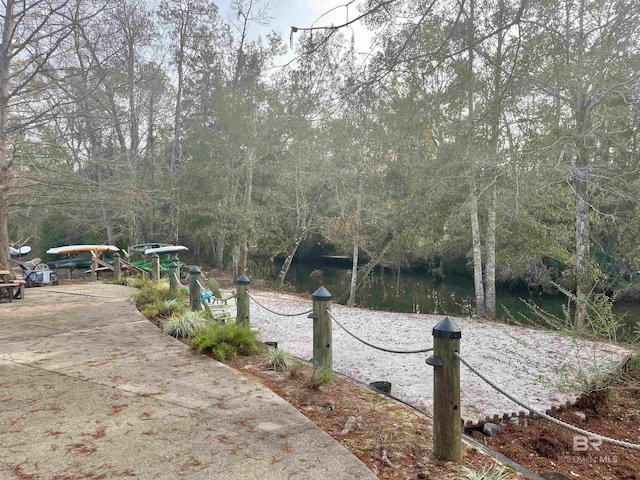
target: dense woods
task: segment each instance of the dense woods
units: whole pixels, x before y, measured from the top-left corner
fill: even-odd
[[[395,268],[421,263],[436,269],[452,261],[465,264],[474,278],[478,314],[495,314],[495,282],[517,280],[552,290],[554,282],[577,293],[576,324],[585,324],[585,299],[594,291],[633,293],[640,281],[640,188],[638,135],[640,124],[640,3],[635,0],[470,0],[462,1],[369,0],[360,6],[358,22],[375,31],[372,52],[356,52],[349,28],[296,29],[291,38],[298,59],[281,68],[274,68],[291,46],[276,34],[258,38],[252,32],[257,25],[268,25],[272,14],[257,0],[233,0],[230,20],[209,0],[152,1],[135,0],[5,0],[1,2],[0,95],[0,265],[9,264],[7,244],[28,240],[40,253],[54,245],[103,242],[122,246],[151,241],[189,245],[194,262],[244,271],[249,251],[290,258],[306,249],[365,258],[354,265],[349,303],[354,303],[359,282],[377,264]]]

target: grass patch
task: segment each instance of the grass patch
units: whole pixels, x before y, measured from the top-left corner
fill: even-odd
[[[186,313],[172,315],[166,323],[163,330],[165,334],[178,338],[189,338],[194,336],[197,331],[204,328],[209,324],[209,320],[200,312],[187,311]]]
[[[209,354],[215,359],[223,362],[238,355],[251,355],[260,352],[261,345],[257,338],[257,333],[253,331],[248,327],[242,325],[210,323],[196,332],[192,340],[192,345],[198,352]]]

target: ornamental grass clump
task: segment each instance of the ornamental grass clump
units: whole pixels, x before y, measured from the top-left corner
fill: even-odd
[[[166,323],[163,330],[165,334],[178,338],[192,338],[197,331],[206,327],[209,321],[198,312],[188,311],[178,315],[172,315]]]
[[[286,372],[292,371],[295,367],[296,363],[294,356],[287,351],[269,346],[267,354],[268,355],[267,362],[268,367],[273,369],[277,371],[279,369]]]
[[[210,323],[203,328],[195,332],[192,342],[193,347],[201,353],[205,353],[210,355],[217,360],[223,362],[238,355],[250,355],[257,354],[260,350],[260,344],[257,338],[257,333],[253,331],[248,327],[242,325],[230,324]]]
[[[472,470],[468,468],[465,468],[466,474],[460,480],[509,480],[513,478],[505,469],[501,467],[489,466],[480,471]]]

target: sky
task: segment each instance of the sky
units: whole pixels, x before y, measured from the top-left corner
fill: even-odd
[[[273,31],[281,35],[285,44],[289,47],[289,42],[291,26],[302,27],[339,25],[346,22],[347,18],[352,19],[359,15],[358,5],[364,0],[355,0],[348,8],[344,7],[350,0],[261,0],[260,5],[268,5],[269,16],[273,17],[268,27],[253,27],[252,32],[252,37],[263,36]],[[362,22],[356,22],[344,29],[344,34],[350,42],[353,33],[356,51],[369,52],[372,36]],[[228,19],[234,16],[229,7],[231,0],[218,0],[217,3],[223,18]],[[294,54],[290,52],[282,57],[277,59],[276,64],[282,65],[294,58]]]

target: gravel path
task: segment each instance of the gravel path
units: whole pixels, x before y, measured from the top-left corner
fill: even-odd
[[[461,354],[469,363],[504,389],[535,408],[543,410],[574,400],[588,380],[605,373],[631,353],[629,349],[609,343],[588,341],[553,332],[473,319],[452,318],[462,331]],[[387,381],[392,383],[392,395],[430,412],[433,396],[432,368],[424,363],[429,354],[392,354],[376,350],[357,341],[333,322],[333,359],[335,371],[365,383]],[[432,328],[443,316],[375,311],[334,305],[331,312],[344,327],[367,342],[385,348],[399,350],[415,350],[432,347]],[[269,312],[251,300],[251,326],[258,330],[262,341],[277,341],[280,348],[306,360],[312,358],[312,320],[306,316],[284,317]],[[466,420],[478,420],[488,415],[516,412],[522,409],[487,385],[465,367],[461,365],[462,417]],[[252,296],[270,309],[284,313],[302,312],[311,308],[311,301],[291,295],[271,292],[252,291]]]

